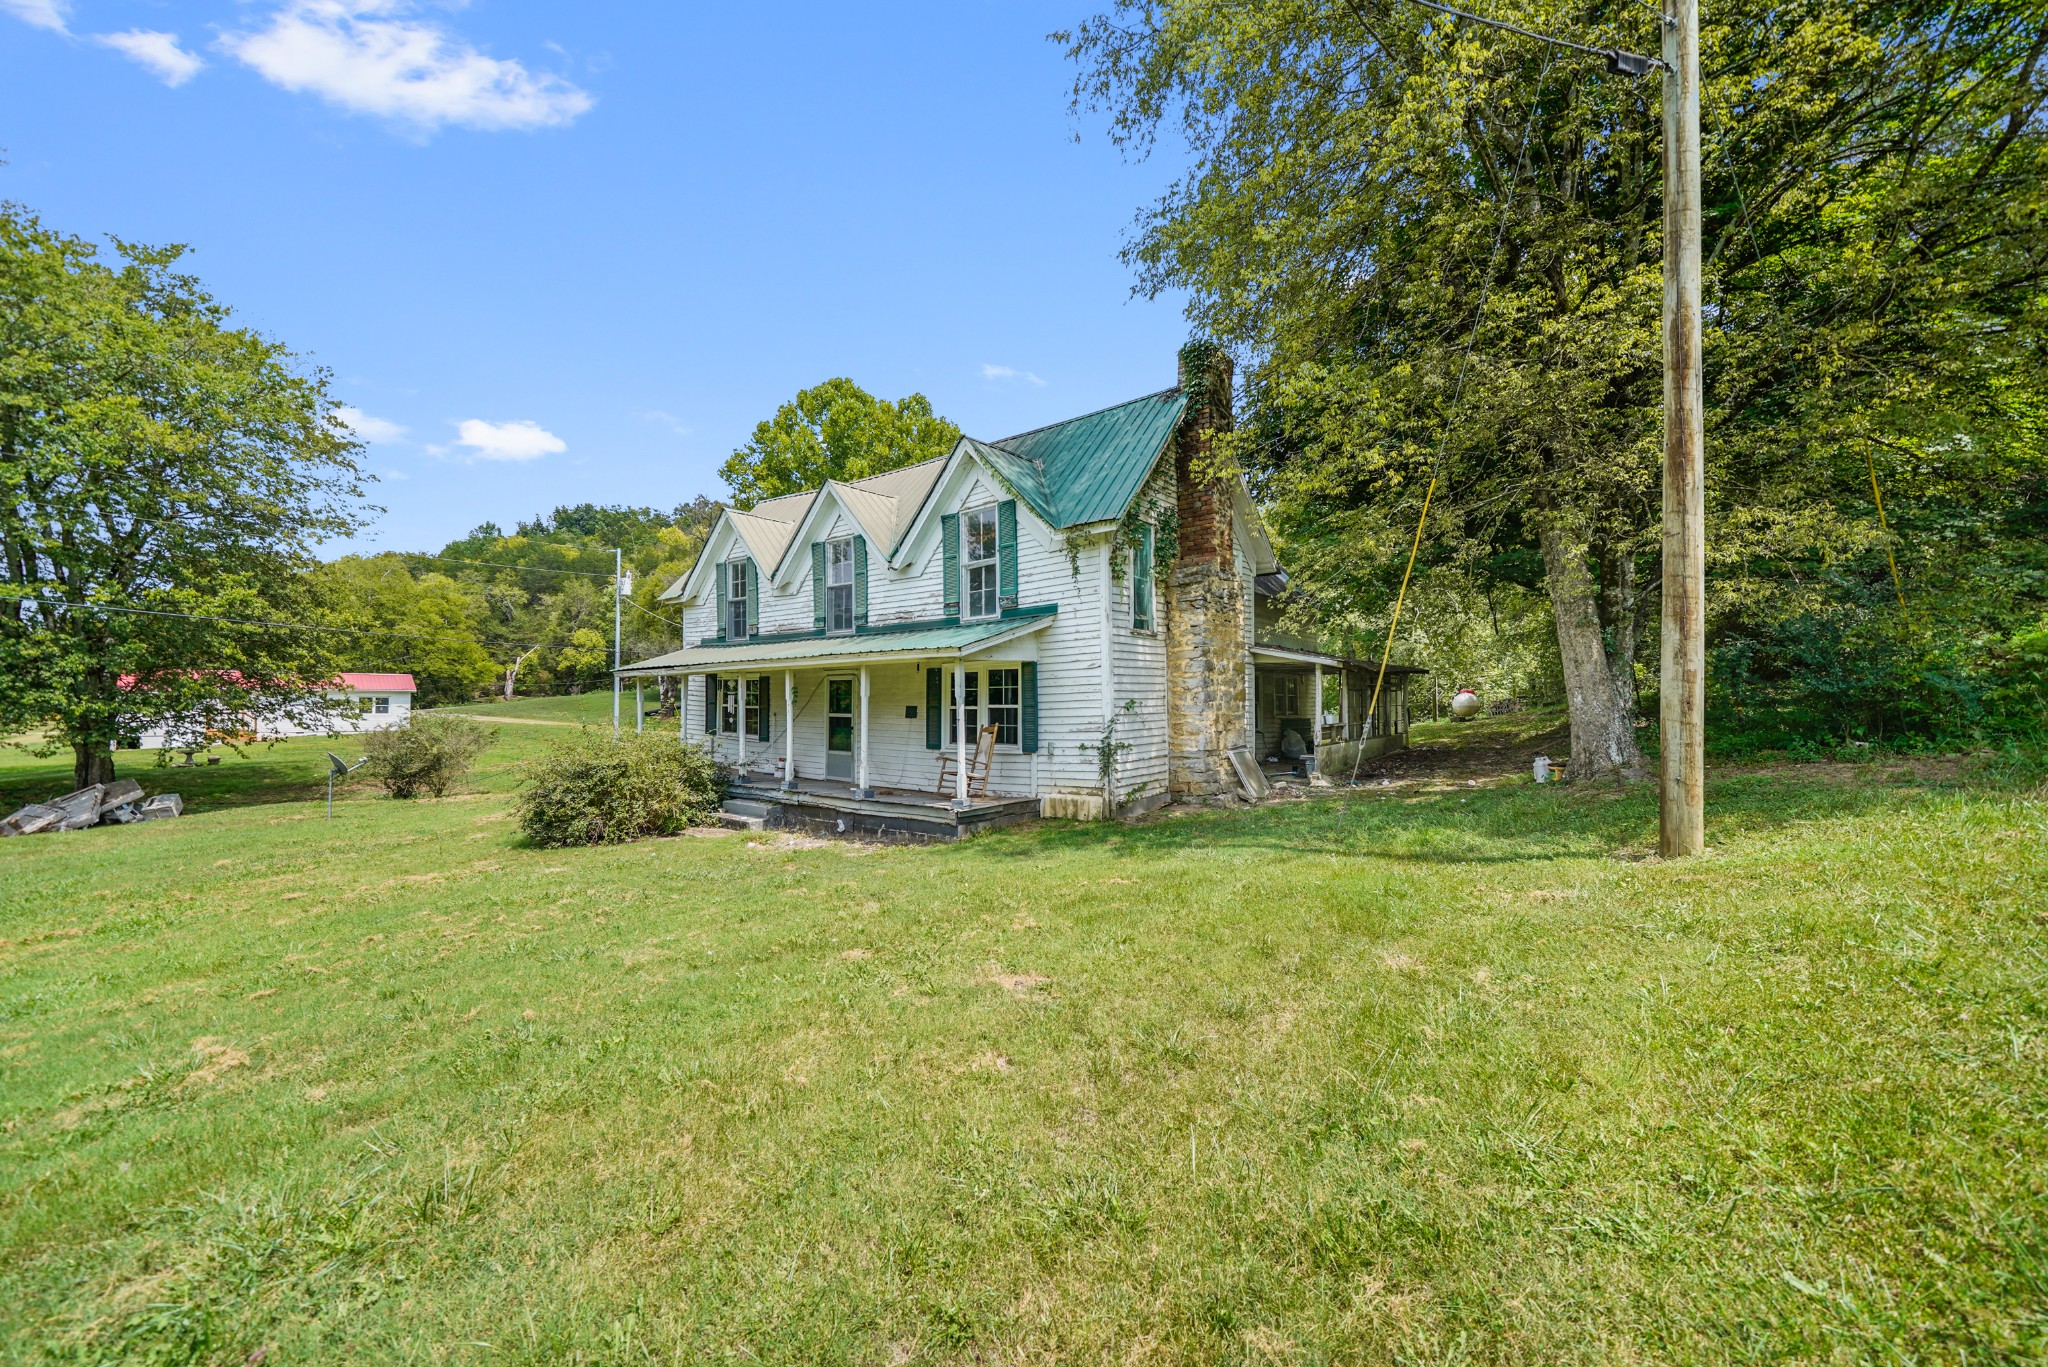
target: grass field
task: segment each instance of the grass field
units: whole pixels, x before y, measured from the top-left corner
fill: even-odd
[[[502,701],[461,704],[438,710],[456,712],[490,718],[554,721],[609,725],[612,713],[612,696],[609,690],[582,694],[524,698]],[[631,725],[634,705],[632,691],[628,688],[621,697],[621,717],[624,724]],[[654,705],[650,696],[647,705]]]
[[[576,853],[522,848],[507,811],[518,763],[558,733],[507,724],[468,795],[406,805],[355,792],[320,820],[318,743],[294,742],[215,767],[184,820],[0,842],[0,1321],[8,1360],[67,1362],[1248,1362],[2027,1361],[2048,1355],[2048,1000],[2048,810],[2037,781],[1933,763],[1719,771],[1711,785],[1710,858],[1657,863],[1651,793],[1418,785],[1114,828],[1042,824],[936,849],[702,835]],[[6,791],[48,790],[59,771],[8,761]]]

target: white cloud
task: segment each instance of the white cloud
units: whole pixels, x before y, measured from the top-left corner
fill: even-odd
[[[476,419],[459,422],[457,444],[469,448],[472,459],[523,461],[566,450],[566,442],[529,420],[494,423]]]
[[[154,73],[168,86],[175,87],[187,81],[203,67],[204,63],[199,57],[182,49],[175,34],[140,29],[117,33],[94,35],[94,41],[113,48]]]
[[[62,33],[67,31],[67,20],[70,8],[69,0],[0,0],[0,11],[11,15],[31,25]]]
[[[449,124],[481,129],[524,129],[570,123],[594,103],[588,93],[552,74],[530,72],[519,60],[489,58],[458,36],[430,22],[406,17],[410,7],[401,0],[287,0],[259,31],[224,35],[221,47],[273,83],[290,91],[316,94],[347,110],[399,120],[427,133]]]
[[[989,381],[1008,380],[1021,380],[1036,386],[1043,386],[1045,381],[1033,373],[1007,366],[984,363],[980,368],[982,378]]]
[[[358,440],[373,444],[387,444],[401,440],[406,434],[407,429],[400,425],[365,413],[357,408],[343,405],[335,409],[335,416]]]

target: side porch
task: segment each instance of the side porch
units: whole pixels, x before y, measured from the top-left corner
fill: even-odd
[[[1276,645],[1255,645],[1251,648],[1254,688],[1253,758],[1268,772],[1318,774],[1334,779],[1348,777],[1362,761],[1406,747],[1409,729],[1408,693],[1411,680],[1428,672],[1422,668],[1353,657],[1343,657]]]

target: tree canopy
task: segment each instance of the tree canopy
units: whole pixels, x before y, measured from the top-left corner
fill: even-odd
[[[1541,586],[1550,601],[1579,774],[1632,766],[1639,658],[1651,658],[1661,435],[1659,83],[1611,76],[1594,60],[1389,0],[1294,0],[1262,6],[1131,0],[1063,37],[1080,66],[1076,104],[1108,113],[1112,137],[1139,154],[1169,130],[1193,153],[1190,171],[1143,215],[1126,252],[1144,292],[1187,291],[1192,321],[1246,359],[1245,425],[1226,450],[1242,462],[1329,627],[1359,636],[1380,629],[1431,476],[1438,476],[1417,584],[1424,602],[1504,586]],[[2043,287],[2048,248],[2042,3],[1737,3],[1702,14],[1711,581],[1723,715],[1731,639],[1778,640],[1829,575],[1842,579],[1838,647],[1914,629],[1880,607],[1885,558],[1864,456],[1909,517],[1929,516],[1996,568],[1967,593],[1973,625],[1997,635],[2041,613]],[[1655,14],[1625,0],[1576,7],[1512,0],[1487,14],[1596,46],[1656,52]],[[1790,668],[1782,652],[1751,651],[1752,681]],[[1953,582],[1952,542],[1912,572]]]
[[[48,228],[17,206],[0,205],[0,575],[0,729],[43,732],[73,749],[80,786],[112,776],[111,746],[122,731],[198,710],[306,718],[325,710],[319,689],[337,667],[339,637],[265,624],[306,620],[314,609],[306,571],[318,543],[358,527],[364,510],[354,444],[335,416],[325,373],[305,368],[280,344],[230,324],[228,311],[177,266],[183,250],[117,243],[113,265],[89,242]]]
[[[747,509],[766,499],[818,487],[827,479],[850,480],[879,474],[947,454],[962,434],[956,425],[934,414],[930,400],[917,392],[893,403],[876,398],[847,378],[834,378],[802,391],[756,427],[752,438],[720,467],[738,508]]]

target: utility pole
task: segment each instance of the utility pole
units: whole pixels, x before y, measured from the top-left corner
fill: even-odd
[[[1667,858],[1704,852],[1704,495],[1701,327],[1700,110],[1697,0],[1667,0],[1663,24],[1663,124],[1664,194],[1663,299],[1665,443],[1663,482],[1660,728],[1660,853]]]
[[[613,657],[613,709],[612,720],[615,740],[620,734],[621,683],[618,671],[621,666],[621,634],[623,589],[622,566],[622,549],[615,547],[615,599]]]
[[[1701,303],[1700,109],[1697,0],[1663,0],[1661,62],[1618,49],[1599,49],[1429,0],[1411,0],[1424,8],[1583,53],[1605,57],[1608,73],[1636,78],[1663,67],[1663,302],[1665,445],[1663,484],[1660,729],[1660,853],[1668,858],[1704,852],[1704,495]]]

